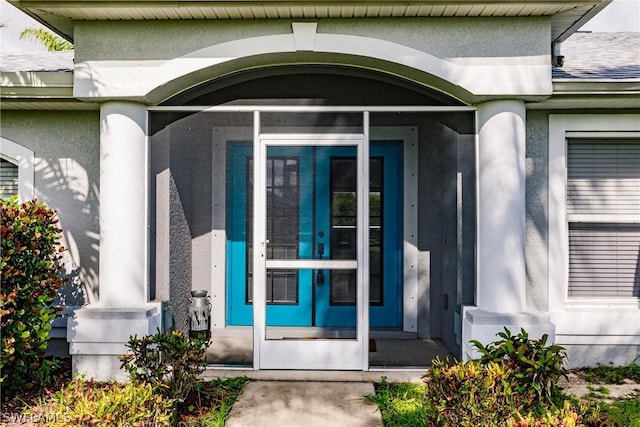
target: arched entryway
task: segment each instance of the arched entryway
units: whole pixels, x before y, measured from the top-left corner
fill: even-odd
[[[172,96],[150,112],[151,187],[153,283],[156,298],[170,301],[175,326],[184,327],[190,289],[209,289],[213,306],[212,331],[215,338],[225,339],[230,351],[211,352],[218,362],[251,364],[256,368],[325,369],[367,369],[372,366],[423,366],[431,361],[430,340],[442,340],[445,350],[459,355],[460,305],[473,302],[474,274],[475,196],[474,111],[454,98],[387,73],[334,65],[295,65],[245,71],[212,80]],[[398,343],[419,348],[418,352],[398,351]]]

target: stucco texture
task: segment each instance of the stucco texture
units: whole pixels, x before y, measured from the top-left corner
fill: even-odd
[[[71,306],[98,301],[99,223],[99,112],[42,112],[2,111],[1,136],[34,152],[35,174],[35,197],[57,211],[63,232],[65,246],[69,249],[65,256],[66,267],[71,280],[62,293],[61,300],[64,305]]]
[[[525,257],[527,281],[526,292],[527,309],[535,311],[546,311],[548,307],[548,113],[537,111],[528,111],[526,123],[526,235]]]
[[[318,19],[318,33],[329,33],[373,37],[394,42],[428,52],[438,57],[461,61],[468,61],[473,58],[521,58],[529,58],[550,54],[550,20],[546,17],[527,18],[403,18],[400,25],[396,19]],[[126,22],[90,21],[77,22],[74,28],[76,61],[97,60],[168,60],[202,48],[238,39],[276,34],[291,34],[291,20],[257,20],[240,21],[227,20],[207,21],[130,21]]]

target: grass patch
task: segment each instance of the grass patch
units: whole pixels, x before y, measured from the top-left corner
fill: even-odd
[[[608,405],[602,405],[601,411],[611,420],[613,425],[623,427],[640,427],[640,395],[633,398],[615,401]]]
[[[610,394],[610,390],[608,388],[603,385],[598,385],[600,386],[595,387],[591,385],[587,385],[587,389],[589,390],[589,396],[595,398],[606,396]]]
[[[220,379],[215,379],[209,382],[205,382],[197,383],[190,395],[189,399],[182,404],[182,411],[180,411],[178,423],[181,426],[194,426],[223,427],[234,403],[246,384],[250,381],[248,377],[236,377],[236,378]]]
[[[640,384],[640,356],[639,356],[628,364],[621,366],[612,366],[602,365],[592,368],[582,368],[575,371],[575,373],[582,377],[586,381],[590,383],[601,384],[622,384],[624,379],[630,379]]]
[[[370,401],[378,405],[382,415],[383,425],[389,427],[426,426],[426,414],[423,402],[423,397],[426,390],[426,385],[422,383],[407,383],[389,384],[386,377],[382,377],[380,382],[375,385],[375,395],[365,397]]]

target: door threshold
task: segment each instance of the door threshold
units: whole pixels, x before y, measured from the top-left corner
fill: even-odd
[[[422,382],[422,376],[427,372],[428,367],[395,367],[391,368],[381,367],[374,367],[367,371],[352,371],[284,370],[255,370],[249,367],[213,365],[209,365],[201,375],[204,380],[245,376],[255,381],[295,381],[334,382],[380,382],[382,377],[386,378],[387,382],[397,383],[404,382]]]

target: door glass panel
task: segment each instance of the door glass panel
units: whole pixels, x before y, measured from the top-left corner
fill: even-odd
[[[332,157],[331,162],[331,183],[330,187],[331,197],[331,242],[330,259],[355,259],[357,249],[356,238],[357,212],[356,183],[356,157]],[[370,225],[370,305],[379,305],[383,304],[382,279],[383,272],[382,231],[382,190],[383,158],[370,158],[370,195],[369,199]],[[356,271],[338,273],[332,270],[330,282],[330,304],[335,306],[344,305],[356,305]]]
[[[299,226],[299,158],[295,156],[271,156],[266,159],[267,180],[266,185],[267,219],[267,238],[269,242],[267,249],[267,259],[298,259],[299,236],[298,232]],[[283,270],[278,272],[268,271],[266,279],[266,304],[278,304],[282,305],[298,303],[298,275],[296,270]],[[246,287],[247,303],[253,303],[253,173],[248,173],[247,178],[248,183],[247,188],[247,280]],[[247,171],[253,171],[253,159],[249,157]]]
[[[266,215],[266,281],[264,290],[267,304],[265,320],[268,339],[355,338],[357,319],[356,300],[357,278],[356,271],[357,261],[357,194],[356,147],[317,145],[303,146],[274,145],[267,146],[265,167]],[[339,172],[332,172],[332,159],[337,160]],[[331,180],[334,176],[339,182],[333,192]],[[333,260],[339,260],[352,266],[348,267]],[[334,335],[336,329],[342,330],[342,334]],[[339,304],[331,304],[330,300],[337,300]],[[283,328],[297,326],[303,329]]]
[[[267,186],[266,190],[267,212],[267,238],[269,242],[267,249],[267,259],[297,259],[299,243],[299,187],[298,183],[299,167],[299,161],[297,157],[272,156],[267,159]]]

